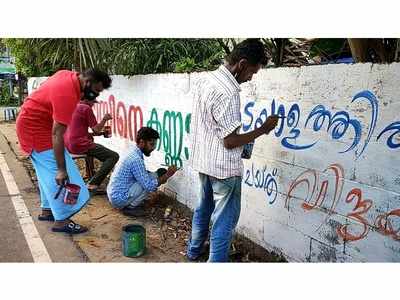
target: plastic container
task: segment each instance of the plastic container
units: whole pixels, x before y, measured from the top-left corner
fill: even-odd
[[[144,227],[140,225],[136,224],[130,224],[122,227],[122,247],[123,255],[127,257],[138,257],[144,254],[146,250],[146,232]]]
[[[73,204],[77,203],[81,187],[80,186],[75,184],[67,183],[67,184],[60,186],[58,191],[55,196],[54,199],[58,199],[60,194],[61,194],[61,199],[63,199],[63,202],[67,204],[73,205]]]

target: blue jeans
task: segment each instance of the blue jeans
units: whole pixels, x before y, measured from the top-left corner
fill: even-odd
[[[204,243],[208,237],[210,220],[212,224],[210,236],[210,252],[208,262],[227,262],[229,258],[229,252],[232,236],[240,215],[241,201],[241,184],[242,178],[239,176],[222,179],[218,179],[214,177],[199,173],[200,183],[200,200],[194,212],[192,223],[192,232],[187,251],[187,256],[192,259],[199,257]]]

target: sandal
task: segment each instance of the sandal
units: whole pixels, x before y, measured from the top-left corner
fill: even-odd
[[[45,215],[42,214],[38,215],[38,220],[41,221],[47,221],[54,222],[55,220],[53,214],[51,214]]]
[[[101,195],[105,195],[108,193],[104,190],[99,188],[94,188],[96,189],[88,189],[91,196]]]
[[[61,227],[52,227],[52,231],[55,232],[63,232],[71,234],[79,234],[88,231],[88,228],[84,226],[79,225],[72,221],[70,221]]]

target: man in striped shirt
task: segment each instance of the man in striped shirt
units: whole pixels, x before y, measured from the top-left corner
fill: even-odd
[[[226,262],[229,258],[229,251],[233,232],[237,224],[240,215],[241,187],[243,168],[241,157],[244,145],[252,142],[261,135],[267,134],[277,126],[278,117],[274,116],[269,116],[261,127],[245,134],[239,134],[239,130],[242,125],[240,113],[240,84],[250,80],[267,61],[263,44],[257,39],[247,39],[237,45],[226,59],[226,63],[200,80],[197,84],[194,95],[190,132],[192,137],[191,150],[191,165],[194,170],[199,172],[200,185],[200,199],[193,216],[191,237],[188,245],[187,256],[189,260],[197,260],[202,253],[202,249],[209,233],[209,223],[211,222],[209,262]]]

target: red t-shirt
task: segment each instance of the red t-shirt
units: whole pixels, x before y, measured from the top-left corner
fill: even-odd
[[[88,132],[88,128],[92,128],[98,124],[95,116],[91,107],[84,103],[79,103],[74,112],[72,118],[71,122],[66,131],[64,138],[65,145],[70,153],[77,154],[81,154],[86,152],[90,149],[95,147],[92,136]]]
[[[54,121],[69,126],[74,109],[80,100],[80,84],[77,72],[62,70],[57,72],[46,80],[39,88],[31,93],[25,100],[17,119],[16,126],[17,134],[22,151],[30,155],[33,150],[39,152],[52,149],[52,129]]]

